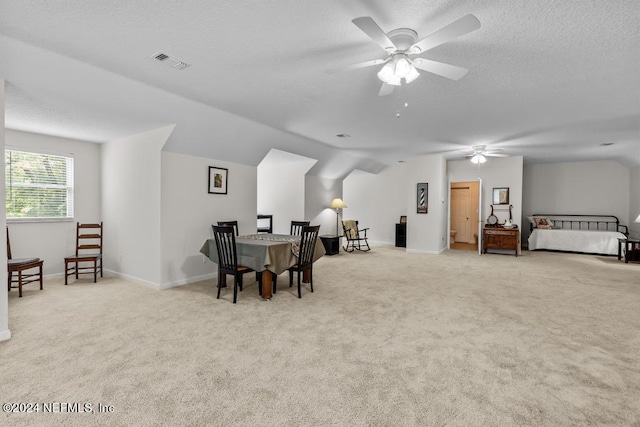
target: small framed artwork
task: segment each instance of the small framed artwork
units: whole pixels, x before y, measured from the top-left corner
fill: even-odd
[[[208,189],[208,194],[227,194],[228,176],[228,169],[224,168],[215,167],[209,166]]]
[[[403,224],[407,222],[407,216],[401,216],[400,219],[400,223]]]
[[[501,188],[493,188],[493,191],[492,204],[497,205],[509,205],[509,189],[508,187],[505,187]]]
[[[417,183],[417,214],[424,214],[428,213],[428,183]]]

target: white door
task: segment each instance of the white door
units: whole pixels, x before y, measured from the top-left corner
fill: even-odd
[[[455,242],[469,242],[469,226],[470,216],[469,218],[470,208],[469,204],[470,196],[470,190],[467,186],[460,188],[452,188],[451,193],[451,213],[452,217],[451,226],[451,230],[457,231],[455,238]]]
[[[483,225],[484,223],[482,209],[482,179],[478,179],[478,184],[478,232],[477,230],[478,236],[477,242],[478,246],[478,254],[481,255],[482,253],[483,236],[482,235]]]

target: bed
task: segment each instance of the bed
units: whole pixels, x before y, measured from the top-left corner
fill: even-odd
[[[619,240],[628,237],[628,229],[626,225],[621,225],[617,217],[610,215],[568,215],[546,214],[536,214],[528,218],[531,224],[531,233],[528,239],[528,250],[540,250],[538,249],[608,255],[619,255]]]

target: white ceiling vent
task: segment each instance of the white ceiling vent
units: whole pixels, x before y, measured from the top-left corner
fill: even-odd
[[[190,64],[185,63],[185,62],[165,53],[161,52],[157,52],[150,57],[165,64],[173,68],[177,69],[182,70],[190,66]]]

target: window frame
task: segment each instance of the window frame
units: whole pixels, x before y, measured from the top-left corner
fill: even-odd
[[[8,152],[27,153],[33,155],[63,158],[66,162],[66,185],[52,184],[17,185],[13,185],[12,176],[11,171],[5,170],[5,215],[7,223],[30,223],[63,222],[74,222],[75,206],[75,159],[72,153],[68,153],[52,152],[44,150],[5,146],[5,159]],[[9,196],[11,187],[44,188],[66,188],[66,216],[36,217],[10,217],[7,208],[6,201],[9,200]],[[5,160],[5,166],[6,169],[10,167]]]

